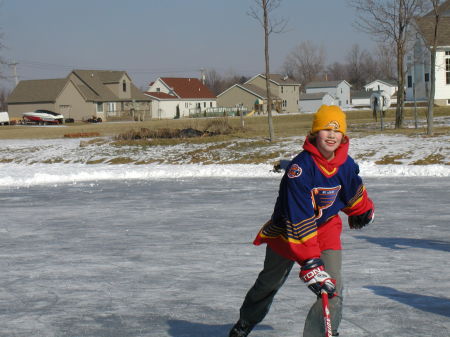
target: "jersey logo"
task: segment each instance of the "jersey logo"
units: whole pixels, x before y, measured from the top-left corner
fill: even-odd
[[[299,177],[302,173],[302,169],[297,164],[293,164],[289,169],[287,176],[290,178],[294,178]]]
[[[323,187],[313,188],[311,192],[312,196],[312,200],[317,220],[321,217],[324,209],[331,207],[334,203],[341,188],[341,185],[337,185],[339,186],[327,188]]]

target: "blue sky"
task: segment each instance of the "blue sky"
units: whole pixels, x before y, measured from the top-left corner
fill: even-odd
[[[8,62],[16,61],[19,79],[32,79],[65,77],[73,68],[84,69],[99,69],[126,70],[138,86],[143,86],[160,76],[200,76],[200,69],[214,69],[224,75],[233,73],[249,76],[262,72],[264,68],[263,43],[263,32],[259,23],[246,14],[254,0],[27,0],[0,0],[0,28],[3,34],[3,43],[6,47],[1,53]],[[286,33],[270,35],[271,71],[279,71],[288,53],[297,45],[306,40],[314,41],[318,45],[324,44],[327,52],[327,63],[344,60],[349,48],[357,42],[363,49],[372,50],[375,44],[366,34],[356,32],[352,25],[355,12],[342,0],[283,0],[281,7],[272,13],[275,17],[289,19]],[[5,68],[2,73],[11,77],[12,69]],[[0,83],[3,86],[14,86],[14,81]]]

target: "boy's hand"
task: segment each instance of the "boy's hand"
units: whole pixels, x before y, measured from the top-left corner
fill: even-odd
[[[314,292],[319,297],[323,288],[328,294],[329,298],[333,297],[336,290],[336,282],[324,269],[323,261],[319,258],[312,258],[314,259],[307,260],[301,268],[300,273],[300,277],[306,284],[310,290]]]
[[[360,229],[367,225],[372,223],[374,220],[374,211],[375,210],[371,209],[366,212],[360,215],[353,215],[348,217],[348,219],[349,225],[351,229]]]

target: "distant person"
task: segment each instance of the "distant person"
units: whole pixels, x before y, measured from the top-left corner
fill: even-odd
[[[303,145],[303,150],[290,162],[281,181],[278,196],[271,219],[262,228],[254,241],[254,245],[267,244],[264,266],[255,283],[248,292],[240,309],[240,317],[229,333],[229,337],[246,337],[258,323],[262,321],[268,312],[275,295],[284,283],[295,262],[301,266],[299,276],[317,297],[306,318],[303,337],[323,337],[325,332],[320,295],[322,289],[326,291],[330,299],[331,322],[334,336],[338,336],[338,328],[341,320],[343,296],[342,292],[341,263],[342,265],[341,242],[342,222],[338,212],[342,211],[347,214],[350,228],[360,229],[373,221],[374,213],[374,206],[359,175],[359,167],[348,154],[349,139],[346,135],[346,116],[338,106],[322,105],[315,114],[311,130]],[[302,295],[295,292],[294,299]]]

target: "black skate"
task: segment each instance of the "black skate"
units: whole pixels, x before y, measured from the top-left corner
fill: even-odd
[[[238,321],[233,327],[230,331],[229,336],[230,337],[245,337],[249,335],[249,334],[252,330],[254,326],[254,325],[251,324],[240,319]]]

